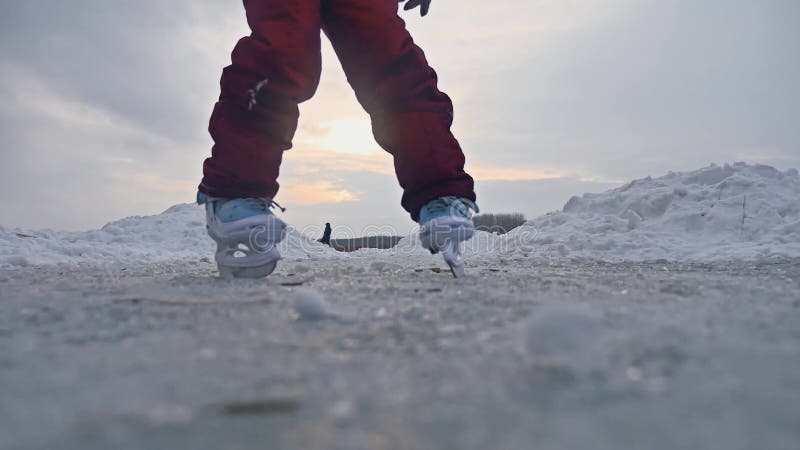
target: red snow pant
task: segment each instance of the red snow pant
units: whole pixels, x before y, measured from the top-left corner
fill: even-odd
[[[221,81],[221,95],[211,117],[209,130],[215,143],[211,157],[205,161],[201,191],[213,197],[275,197],[279,187],[277,180],[283,151],[290,149],[299,116],[298,104],[311,98],[319,83],[321,69],[320,30],[324,30],[331,42],[361,105],[371,116],[374,137],[382,148],[393,155],[396,173],[403,191],[402,205],[416,221],[421,205],[439,196],[454,195],[475,200],[473,180],[464,170],[464,156],[450,129],[453,118],[452,102],[447,95],[437,89],[437,74],[428,64],[422,50],[415,45],[398,13],[398,0],[243,0],[252,35],[240,39],[232,54],[232,65],[224,69]]]

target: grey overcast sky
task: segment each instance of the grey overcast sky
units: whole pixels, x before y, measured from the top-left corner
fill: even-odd
[[[416,12],[403,14],[413,34],[441,76],[441,87],[453,97],[456,109],[455,131],[468,157],[467,169],[477,178],[479,202],[486,212],[517,211],[533,216],[559,207],[573,194],[603,190],[629,179],[739,160],[787,168],[800,166],[800,0],[458,0],[433,0],[431,15],[421,20]],[[175,203],[191,202],[211,143],[206,131],[208,116],[218,93],[218,78],[236,40],[247,33],[242,3],[232,0],[0,1],[0,226],[88,229],[124,216],[158,213]],[[323,44],[323,79],[316,98],[303,105],[299,133],[282,169],[280,201],[290,208],[285,217],[297,227],[328,222],[358,230],[368,225],[391,225],[404,232],[412,225],[399,206],[400,191],[391,172],[391,159],[371,141],[368,118],[358,105],[327,42]]]

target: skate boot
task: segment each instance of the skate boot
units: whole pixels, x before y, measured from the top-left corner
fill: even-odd
[[[421,208],[419,217],[420,229],[419,237],[422,245],[433,254],[441,252],[455,278],[464,277],[464,271],[460,243],[471,238],[474,233],[474,226],[471,218],[472,214],[470,210],[479,212],[477,205],[468,199],[451,196],[445,196],[433,200],[427,203]]]
[[[221,277],[259,278],[264,277],[273,272],[281,256],[276,245],[285,237],[286,224],[272,213],[270,209],[274,206],[284,209],[268,198],[239,198],[231,199],[210,197],[198,192],[197,203],[206,206],[207,226],[208,235],[218,244],[215,258]]]

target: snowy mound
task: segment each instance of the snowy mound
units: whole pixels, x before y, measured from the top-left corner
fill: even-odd
[[[497,247],[496,253],[511,255],[527,253],[542,257],[618,261],[649,261],[661,259],[680,261],[759,260],[800,257],[800,178],[796,169],[783,172],[768,166],[738,163],[724,166],[714,165],[689,173],[672,173],[656,179],[648,177],[600,194],[588,194],[570,199],[562,210],[535,219],[509,233],[504,244]]]
[[[781,172],[769,166],[737,164],[720,166],[714,165],[693,172],[673,173],[654,179],[649,177],[603,193],[573,197],[562,210],[532,220],[504,236],[480,232],[463,247],[466,258],[493,260],[589,260],[614,262],[668,260],[673,261],[768,260],[800,257],[800,178],[796,169]],[[0,228],[0,266],[17,266],[55,264],[155,263],[179,260],[187,262],[213,258],[214,245],[206,234],[203,208],[195,205],[177,205],[156,216],[126,218],[89,232],[29,231]],[[396,248],[386,251],[364,250],[348,255],[339,253],[295,231],[290,231],[280,247],[283,256],[290,259],[391,256],[429,256],[414,237],[404,238]]]
[[[689,173],[672,173],[656,179],[649,177],[631,182],[619,188],[598,194],[588,194],[570,199],[562,210],[536,218],[502,236],[479,232],[464,245],[464,254],[468,259],[497,260],[582,260],[616,262],[629,261],[633,262],[663,260],[700,262],[734,260],[758,261],[800,257],[800,179],[796,168],[783,172],[768,166],[737,163],[723,166],[713,165]],[[403,239],[393,251],[403,255],[426,255],[426,251],[412,235]]]
[[[192,204],[183,204],[171,207],[163,213],[155,216],[131,217],[109,223],[99,230],[83,232],[69,232],[46,230],[29,231],[0,228],[0,266],[18,266],[60,264],[94,264],[99,265],[111,263],[145,264],[180,260],[187,261],[213,260],[215,245],[207,235],[205,229],[205,213],[202,207]],[[280,250],[284,258],[297,258],[301,259],[335,257],[336,251],[290,229],[285,240],[280,244]]]

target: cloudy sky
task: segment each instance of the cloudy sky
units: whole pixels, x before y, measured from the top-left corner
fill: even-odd
[[[531,217],[560,207],[572,194],[600,191],[630,179],[740,160],[788,168],[800,165],[800,2],[793,0],[434,0],[429,17],[404,12],[413,35],[440,74],[441,86],[454,99],[456,110],[455,132],[467,155],[467,168],[478,181],[479,204],[487,212],[522,212]],[[138,0],[0,1],[0,226],[88,229],[124,216],[158,213],[173,204],[192,201],[211,142],[206,131],[208,117],[218,93],[218,78],[237,39],[247,33],[241,2],[230,0]],[[390,157],[372,142],[368,118],[356,101],[328,44],[323,42],[323,79],[316,97],[304,105],[294,148],[286,154],[278,200],[290,209],[284,216],[297,227],[329,221],[358,230],[368,225],[411,229],[411,222],[399,206],[400,191],[393,176]]]

